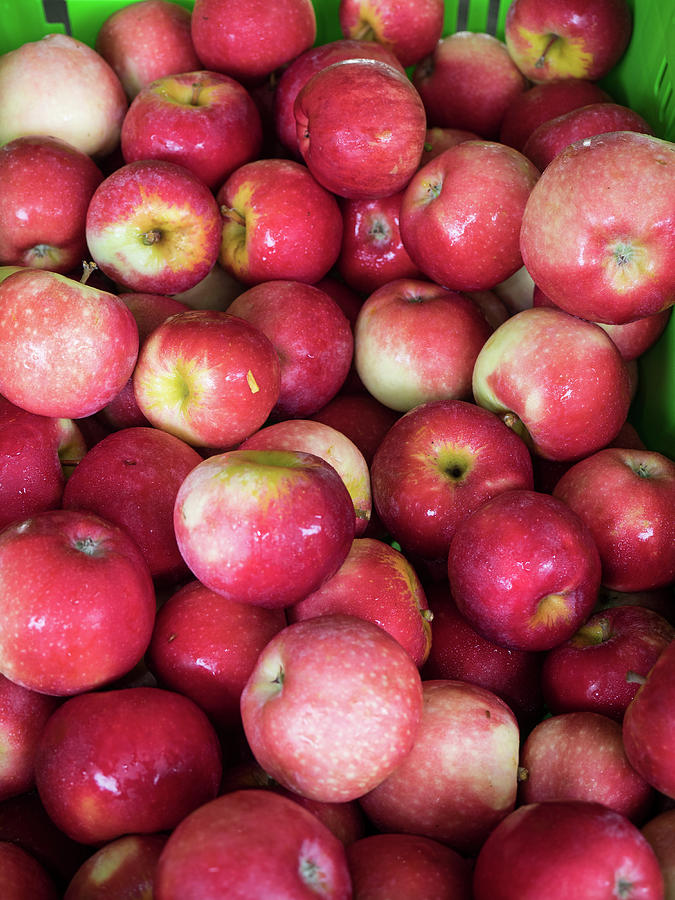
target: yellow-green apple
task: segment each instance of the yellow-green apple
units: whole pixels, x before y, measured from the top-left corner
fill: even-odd
[[[323,459],[335,468],[347,487],[354,505],[355,519],[354,536],[359,537],[365,532],[371,516],[372,502],[368,464],[358,447],[343,433],[326,424],[308,419],[289,419],[264,426],[239,445],[239,449],[250,450],[299,450],[313,454]]]
[[[357,373],[367,390],[383,404],[401,412],[406,412],[423,403],[449,399],[472,399],[472,373],[478,354],[493,331],[479,307],[467,296],[444,288],[433,282],[419,278],[401,278],[384,284],[370,295],[359,312],[354,333],[354,360]]]
[[[159,429],[147,427],[130,427],[110,434],[89,450],[77,466],[65,487],[62,503],[64,509],[87,510],[125,529],[135,541],[143,555],[153,578],[162,583],[173,583],[190,575],[177,547],[173,526],[173,510],[178,489],[189,472],[203,460],[200,454],[180,439]]]
[[[533,305],[533,297],[535,286],[531,276],[523,264],[513,275],[496,285],[493,290],[502,301],[510,313],[514,314]]]
[[[551,649],[572,636],[589,617],[595,605],[600,582],[600,557],[590,533],[580,517],[561,501],[546,494],[523,489],[504,492],[484,503],[459,523],[450,544],[448,566],[450,586],[458,609],[483,636],[503,646],[523,650],[541,651]]]
[[[226,897],[230,900],[250,900],[254,897],[299,897],[350,900],[352,893],[344,846],[317,817],[294,801],[272,791],[251,789],[228,792],[188,815],[171,834],[160,857],[155,880],[156,900],[203,900],[207,898]]]
[[[43,864],[23,848],[8,841],[0,841],[0,891],[5,900],[18,900],[29,897],[33,900],[58,900],[60,895],[53,879]]]
[[[63,832],[81,843],[98,845],[126,834],[148,834],[172,830],[193,810],[216,796],[222,772],[221,749],[216,733],[205,714],[187,696],[155,687],[133,687],[116,690],[87,692],[68,699],[52,714],[41,736],[36,756],[36,783],[39,795],[50,817]]]
[[[470,291],[465,293],[474,303],[480,310],[493,331],[506,320],[512,314],[508,307],[495,290],[490,290]]]
[[[348,393],[340,391],[333,399],[310,417],[332,427],[346,435],[360,450],[369,466],[371,465],[375,452],[388,430],[399,417],[398,413],[386,407],[365,391],[358,393]]]
[[[400,229],[404,245],[413,260],[428,278],[450,289],[467,291],[492,288],[512,275],[522,266],[519,238],[522,218],[528,198],[539,176],[538,170],[524,155],[505,145],[489,141],[465,141],[445,151],[421,168],[410,181],[405,190],[400,213]]]
[[[671,199],[675,190],[675,145],[650,135],[633,132],[614,132],[583,139],[566,148],[548,165],[531,194],[522,219],[521,244],[522,258],[536,284],[556,305],[573,314],[592,321],[618,325],[659,312],[675,304],[675,212]],[[570,198],[583,195],[583,203],[570,202]]]
[[[473,132],[462,129],[437,126],[427,128],[426,132],[424,150],[420,162],[420,167],[426,164],[446,150],[454,146],[467,140],[479,140],[480,136]]]
[[[441,38],[444,21],[444,0],[340,0],[338,11],[339,24],[345,38],[378,42],[391,51],[403,66],[412,66],[434,51],[437,43]]]
[[[675,895],[675,809],[671,808],[656,815],[641,827],[641,831],[656,854],[663,874],[665,886],[665,900],[672,900]]]
[[[517,788],[519,729],[514,714],[504,702],[489,690],[461,681],[440,679],[423,682],[424,712],[412,750],[391,775],[358,801],[379,832],[420,834],[448,845],[464,856],[474,855],[495,826],[515,807]]]
[[[206,586],[232,600],[273,608],[288,606],[315,590],[340,567],[346,558],[354,537],[354,505],[344,482],[332,466],[315,455],[298,451],[254,451],[232,450],[207,458],[188,474],[178,492],[174,514],[174,525],[179,548],[191,571]]]
[[[237,444],[263,425],[278,399],[280,383],[279,361],[273,345],[258,328],[238,317],[219,310],[190,310],[169,317],[153,331],[143,344],[133,376],[135,397],[141,411],[154,427],[160,428],[195,446],[223,448]]]
[[[194,71],[202,66],[192,43],[190,10],[171,0],[140,0],[111,12],[100,26],[95,41],[95,49],[104,58],[117,74],[129,99],[133,99],[144,86],[164,76]]]
[[[401,545],[405,555],[408,551],[430,559],[446,559],[450,541],[459,522],[488,499],[506,490],[532,487],[532,466],[531,457],[524,442],[493,414],[470,403],[458,400],[447,400],[421,405],[402,416],[387,432],[376,451],[371,467],[371,483],[375,508],[384,525]]]
[[[426,133],[426,117],[421,98],[407,76],[387,63],[370,59],[347,59],[330,65],[313,74],[296,96],[294,107],[299,149],[310,171],[321,185],[339,196],[354,199],[371,199],[390,195],[403,189],[419,166]]]
[[[266,335],[278,354],[280,369],[280,385],[279,396],[272,411],[273,418],[307,417],[322,407],[337,394],[347,378],[353,357],[354,340],[348,320],[336,302],[326,292],[315,286],[299,281],[291,281],[280,279],[257,284],[238,296],[228,308],[228,312],[245,320]]]
[[[355,896],[370,900],[386,900],[394,896],[399,900],[418,900],[422,897],[435,897],[449,900],[471,900],[471,872],[470,863],[451,848],[425,836],[405,834],[369,834],[348,847],[347,856]]]
[[[345,802],[357,799],[390,776],[411,752],[420,724],[423,704],[422,685],[417,667],[405,649],[387,632],[374,623],[352,615],[326,614],[288,625],[271,640],[261,654],[241,697],[242,723],[252,753],[264,770],[289,790],[319,801]]]
[[[191,580],[174,592],[159,609],[147,654],[148,665],[161,686],[187,696],[205,711],[219,731],[229,733],[241,728],[239,703],[241,693],[263,648],[287,624],[283,609],[271,610],[236,602],[214,592],[196,580]]]
[[[97,157],[109,154],[118,146],[122,122],[127,109],[127,98],[117,75],[103,58],[85,43],[66,34],[48,34],[40,40],[26,43],[0,57],[0,145],[20,136],[44,135],[63,140],[88,155]]]
[[[519,805],[539,802],[575,800],[600,803],[618,812],[637,825],[643,824],[651,812],[655,799],[655,790],[630,766],[624,751],[621,724],[595,711],[572,711],[543,719],[528,734],[521,747],[518,798]]]
[[[276,0],[272,3],[255,0],[196,0],[191,16],[191,31],[194,47],[205,69],[224,73],[244,83],[256,83],[291,61],[314,44],[316,37],[316,16],[311,0]]]
[[[626,0],[590,0],[581,4],[574,0],[515,0],[510,6],[505,21],[505,40],[511,57],[527,78],[534,82],[557,81],[572,78],[596,81],[608,73],[621,58],[627,47],[632,33],[632,19],[631,8]]]
[[[496,414],[525,439],[536,454],[552,460],[575,460],[591,454],[613,440],[626,420],[630,403],[630,385],[627,364],[608,334],[597,325],[557,309],[541,307],[525,309],[509,318],[489,337],[478,355],[473,372],[473,393],[477,403]]]
[[[481,849],[475,862],[473,884],[474,900],[568,900],[570,892],[579,897],[621,897],[627,900],[663,900],[663,881],[656,856],[638,828],[623,815],[598,803],[582,801],[552,801],[521,805],[495,828]]]
[[[217,189],[236,168],[258,157],[262,144],[262,127],[259,111],[250,94],[238,81],[224,74],[200,70],[191,70],[159,78],[142,88],[131,103],[123,122],[121,134],[121,152],[126,163],[147,159],[163,159],[185,166],[210,188]]]
[[[118,297],[48,270],[25,268],[12,274],[0,283],[0,393],[17,406],[36,414],[61,418],[80,418],[99,411],[117,395],[130,377],[137,359],[139,343],[138,330],[132,314]]]
[[[417,64],[412,75],[412,81],[422,98],[430,125],[470,131],[487,140],[497,140],[502,119],[508,106],[527,88],[527,82],[511,58],[503,41],[485,32],[459,31],[442,38],[428,56]]]
[[[44,268],[66,274],[86,257],[85,222],[88,205],[95,189],[103,179],[103,173],[88,155],[61,140],[47,136],[24,136],[9,142],[0,149],[0,264]]]
[[[112,900],[112,898],[152,896],[155,872],[160,855],[168,837],[163,834],[134,834],[124,836],[108,842],[90,856],[75,873],[68,884],[63,900]]]
[[[289,622],[302,621],[315,616],[339,613],[358,616],[374,622],[394,637],[408,652],[419,669],[428,657],[432,639],[431,622],[432,616],[429,611],[425,591],[412,565],[401,553],[389,544],[379,540],[365,537],[355,539],[347,557],[338,571],[317,590],[286,609]]]
[[[645,678],[663,651],[675,637],[673,626],[656,611],[636,605],[627,605],[594,612],[573,636],[552,649],[545,655],[541,670],[541,687],[548,709],[556,714],[578,711],[591,711],[619,721],[623,719],[626,709],[637,693],[641,679]]]
[[[325,276],[333,266],[339,254],[343,230],[342,216],[336,199],[315,180],[306,167],[292,160],[276,159],[261,159],[243,165],[233,172],[217,192],[216,198],[223,217],[222,239],[218,258],[224,269],[237,280],[248,285],[275,279],[290,279],[314,284]]]
[[[155,591],[144,556],[127,532],[91,513],[68,510],[50,510],[8,525],[0,534],[0,672],[14,682],[32,690],[63,696],[91,690],[123,676],[140,660],[149,643],[155,618]]]
[[[594,103],[611,102],[612,98],[602,87],[595,82],[578,78],[567,78],[562,80],[532,85],[512,100],[505,113],[500,127],[499,140],[504,143],[522,152],[524,146],[531,133],[540,125],[549,120],[579,107]]]
[[[175,299],[194,309],[217,309],[225,311],[234,298],[244,290],[243,286],[235,279],[217,262],[206,276],[196,286],[171,296]]]
[[[123,165],[105,178],[91,198],[86,217],[86,239],[94,261],[106,275],[130,292],[174,294],[191,288],[205,277],[216,262],[220,245],[222,221],[216,200],[208,187],[185,167],[165,160],[148,159]]]
[[[626,592],[648,590],[666,586],[675,581],[675,461],[655,451],[608,447],[591,454],[568,469],[554,487],[554,495],[562,500],[582,518],[589,529],[599,550],[602,563],[602,583],[609,588]]]

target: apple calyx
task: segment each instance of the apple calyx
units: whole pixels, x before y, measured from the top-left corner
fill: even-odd
[[[390,240],[391,236],[391,231],[386,222],[380,219],[376,219],[369,230],[368,234],[376,243],[383,243]]]
[[[613,635],[609,620],[605,617],[596,619],[594,622],[584,624],[571,639],[573,646],[581,648],[591,646],[596,646],[609,640]]]
[[[141,235],[141,240],[144,245],[149,246],[153,245],[160,242],[162,238],[162,233],[158,228],[153,228],[146,232]]]
[[[456,483],[462,481],[471,470],[472,466],[472,460],[471,455],[467,452],[461,452],[454,448],[442,448],[438,453],[436,460],[439,468],[447,477],[450,481]]]
[[[101,542],[89,536],[73,540],[73,545],[76,550],[83,553],[88,556],[92,557],[100,555],[100,550]]]
[[[653,264],[646,249],[642,246],[624,239],[619,239],[607,245],[607,259],[605,263],[605,269],[607,278],[617,291],[626,291],[640,283],[651,271]]]
[[[629,880],[626,876],[617,876],[614,894],[620,900],[630,900],[630,898],[634,896],[634,890],[635,886],[633,882]]]
[[[311,890],[319,895],[327,896],[329,891],[329,885],[326,873],[319,864],[313,857],[313,848],[303,846],[309,842],[304,841],[301,848],[298,869],[298,873],[303,882],[308,885]]]

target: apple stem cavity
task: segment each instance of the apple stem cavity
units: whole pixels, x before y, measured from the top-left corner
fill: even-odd
[[[238,211],[233,208],[221,206],[221,213],[223,217],[239,225],[244,226],[246,225],[245,219]]]
[[[555,34],[551,34],[547,43],[542,53],[535,63],[535,68],[542,68],[546,63],[548,54],[553,45],[559,40],[559,36]]]

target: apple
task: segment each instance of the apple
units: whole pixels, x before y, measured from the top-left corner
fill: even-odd
[[[354,505],[344,482],[332,466],[313,454],[300,451],[260,451],[232,450],[205,459],[187,475],[178,492],[174,513],[174,527],[180,551],[192,572],[205,586],[232,600],[272,608],[288,606],[315,590],[338,569],[347,556],[354,536]]]
[[[142,88],[131,103],[123,122],[121,134],[121,149],[125,163],[148,159],[162,159],[179,164],[191,171],[210,188],[217,189],[236,168],[258,157],[262,144],[262,126],[258,109],[248,91],[234,79],[224,74],[199,70],[182,71],[180,73],[159,78]]]
[[[434,126],[426,129],[424,150],[420,162],[420,167],[434,159],[443,152],[467,140],[480,140],[480,136],[473,132],[462,129],[458,129],[438,126]]]
[[[119,143],[121,127],[128,101],[120,80],[104,58],[83,42],[65,34],[47,34],[38,41],[28,42],[0,56],[0,146],[21,136],[40,135],[61,139],[86,155],[100,157],[110,154]]]
[[[642,826],[641,831],[654,851],[658,859],[664,879],[666,892],[665,894],[666,900],[672,900],[675,889],[675,809],[671,808],[655,816]]]
[[[412,66],[434,51],[437,43],[441,38],[444,21],[444,0],[339,0],[338,17],[341,30],[345,38],[378,42],[389,49],[404,67]]]
[[[638,592],[620,592],[601,587],[596,610],[599,611],[627,605],[644,607],[658,613],[675,627],[675,608],[673,608],[674,588],[670,586],[665,588]]]
[[[141,411],[154,427],[160,428],[193,445],[222,448],[235,445],[262,426],[278,399],[280,383],[279,363],[274,347],[258,328],[237,316],[217,310],[190,310],[172,316],[156,328],[143,344],[133,376],[135,398]]]
[[[155,595],[152,580],[143,555],[127,532],[91,513],[68,510],[50,510],[10,524],[0,534],[0,615],[4,624],[0,636],[0,673],[21,686],[44,693],[65,696],[102,686],[125,674],[139,661],[149,644],[155,617]]]
[[[143,897],[144,892],[151,897],[157,864],[167,839],[166,835],[156,834],[126,835],[105,844],[88,858],[76,872],[67,887],[63,900],[118,900],[123,897]]]
[[[155,900],[215,900],[221,896],[231,900],[249,900],[253,897],[317,897],[346,900],[352,897],[351,883],[344,846],[316,816],[289,798],[264,790],[238,790],[223,795],[197,809],[185,818],[171,834],[160,857],[155,880]]]
[[[598,325],[553,308],[530,308],[513,315],[494,331],[478,354],[473,372],[473,392],[476,403],[496,414],[525,439],[537,455],[554,460],[574,460],[589,455],[612,441],[626,420],[630,404],[630,387],[627,366],[613,341]]]
[[[271,280],[294,280],[312,284],[325,277],[339,256],[343,230],[342,218],[336,198],[321,186],[304,166],[292,160],[262,159],[245,164],[233,172],[217,192],[216,198],[223,217],[222,239],[218,258],[224,269],[241,283],[249,285]]]
[[[465,682],[450,680],[423,681],[424,711],[416,740],[409,754],[391,775],[358,801],[379,832],[419,834],[440,841],[465,856],[474,855],[495,826],[513,809],[516,802],[519,731],[515,717],[506,704],[490,691]]]
[[[493,331],[511,316],[511,312],[504,301],[500,297],[494,289],[490,290],[469,291],[465,293],[481,311]]]
[[[271,412],[272,419],[305,418],[318,410],[336,395],[347,377],[353,356],[354,340],[349,323],[339,306],[324,290],[304,282],[279,279],[257,284],[238,296],[227,310],[231,315],[240,317],[262,332],[272,343],[279,357],[280,373],[279,396]]]
[[[450,289],[464,291],[490,289],[515,273],[522,265],[519,239],[522,216],[529,196],[539,176],[538,170],[522,154],[504,145],[489,141],[465,141],[445,151],[421,168],[410,181],[404,192],[400,216],[400,229],[404,245],[413,260],[428,278]],[[496,205],[501,212],[497,217],[494,213]]]
[[[621,814],[598,803],[579,801],[550,801],[522,805],[502,821],[487,839],[476,859],[473,882],[474,900],[565,900],[570,897],[570,889],[579,897],[618,897],[663,900],[663,881],[656,856],[637,827]]]
[[[385,526],[400,544],[404,553],[412,552],[428,559],[443,559],[444,569],[451,540],[459,521],[491,497],[510,489],[532,487],[532,461],[524,442],[493,414],[463,400],[443,400],[418,406],[400,418],[384,436],[371,464],[371,483],[375,508]]]
[[[621,722],[628,706],[639,688],[639,681],[647,675],[663,651],[675,637],[675,629],[663,616],[651,609],[632,605],[627,605],[594,612],[573,636],[548,652],[544,659],[541,672],[541,684],[547,707],[555,714],[578,711],[594,711]]]
[[[5,900],[22,900],[29,897],[33,900],[58,900],[59,895],[53,880],[42,864],[28,852],[15,844],[0,840],[0,891]]]
[[[235,297],[244,290],[243,286],[217,262],[205,277],[193,287],[173,295],[174,299],[194,309],[214,309],[225,311]]]
[[[513,60],[526,77],[535,83],[576,78],[597,81],[609,72],[623,55],[632,35],[632,16],[630,7],[626,0],[591,0],[582,5],[574,0],[555,0],[543,3],[538,0],[515,0],[509,8],[505,21],[505,41]]]
[[[412,74],[412,81],[422,98],[430,125],[470,131],[487,140],[497,140],[502,119],[508,106],[527,88],[527,82],[511,58],[503,41],[485,32],[458,31],[442,38],[426,58],[418,62]]]
[[[258,82],[277,69],[281,68],[314,44],[316,37],[316,17],[311,0],[275,0],[274,4],[262,3],[257,0],[195,0],[191,20],[191,31],[194,48],[205,69],[224,73],[246,84]]]
[[[675,189],[675,145],[653,136],[634,132],[615,132],[583,139],[562,151],[547,167],[529,197],[523,217],[520,243],[524,262],[537,285],[557,305],[568,312],[594,322],[621,324],[671,308],[675,300],[672,275],[674,258],[672,193]],[[571,197],[583,197],[583,202],[570,202]]]
[[[511,315],[533,306],[535,286],[534,282],[526,267],[522,265],[514,274],[493,287],[494,292],[504,304]]]
[[[329,274],[315,283],[315,286],[323,290],[334,299],[347,318],[353,331],[359,311],[365,299],[350,287],[335,274]],[[362,388],[361,384],[358,389]]]
[[[100,26],[95,39],[95,49],[104,58],[117,74],[129,99],[133,99],[143,87],[158,79],[169,75],[195,71],[202,66],[192,44],[190,11],[177,3],[166,0],[139,0],[109,14]]]
[[[216,261],[220,244],[222,222],[216,201],[208,187],[189,170],[178,164],[164,160],[142,160],[119,167],[101,183],[92,196],[86,216],[86,237],[93,259],[103,272],[129,292],[174,294],[194,286],[205,277]]]
[[[241,696],[242,723],[251,751],[261,767],[283,786],[313,800],[347,802],[363,796],[401,765],[413,747],[422,714],[422,687],[419,672],[407,651],[387,632],[374,623],[352,615],[326,614],[291,624],[276,635],[263,650]]]
[[[423,403],[449,399],[469,400],[472,396],[472,373],[477,356],[493,330],[478,307],[470,298],[425,279],[401,278],[387,283],[372,293],[362,306],[356,322],[354,338],[354,360],[357,372],[369,393],[386,406],[405,413]]]
[[[399,419],[399,414],[385,406],[365,391],[358,393],[351,393],[340,391],[336,396],[320,409],[309,417],[313,420],[324,423],[341,432],[357,446],[370,466],[376,451],[388,430]]]
[[[310,171],[319,183],[337,195],[351,199],[371,199],[390,195],[403,189],[419,166],[426,133],[426,116],[421,98],[407,76],[386,63],[368,59],[347,59],[330,65],[313,74],[297,95],[294,105],[299,149]]]

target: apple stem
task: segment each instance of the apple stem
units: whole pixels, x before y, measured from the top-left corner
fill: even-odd
[[[376,41],[376,34],[371,24],[365,20],[361,20],[359,24],[352,33],[352,39],[371,42]]]
[[[98,268],[95,262],[84,260],[83,263],[83,273],[80,280],[80,284],[86,284],[89,278],[94,271]]]
[[[434,618],[433,612],[429,609],[422,609],[421,612],[422,618],[427,622],[432,622]]]
[[[228,219],[242,226],[245,226],[245,219],[238,211],[233,208],[221,206],[221,213],[223,217]]]
[[[527,768],[522,766],[518,766],[517,773],[517,781],[520,783],[526,781],[529,777],[529,772]]]
[[[546,57],[554,43],[558,40],[558,36],[554,34],[551,34],[548,42],[542,53],[535,63],[535,68],[543,68],[546,62]]]
[[[203,85],[201,82],[194,82],[192,85],[192,92],[190,100],[190,104],[194,106],[199,106],[199,99]]]

